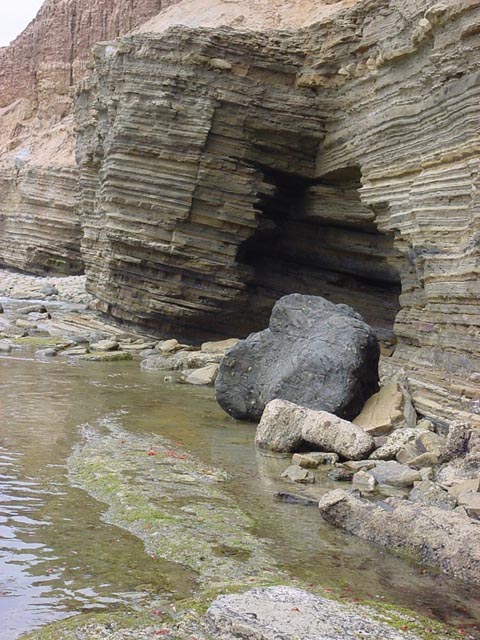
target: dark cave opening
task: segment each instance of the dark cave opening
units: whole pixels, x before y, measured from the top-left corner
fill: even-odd
[[[323,176],[319,179],[309,180],[281,172],[264,171],[264,187],[259,196],[258,207],[261,213],[257,230],[239,249],[237,260],[247,268],[249,275],[248,285],[249,331],[266,327],[271,309],[275,301],[282,296],[293,292],[322,296],[336,303],[345,303],[357,310],[374,329],[381,340],[390,340],[393,335],[393,324],[399,307],[401,254],[394,248],[393,234],[380,233],[375,222],[375,212],[360,201],[361,174],[359,166],[350,166]]]

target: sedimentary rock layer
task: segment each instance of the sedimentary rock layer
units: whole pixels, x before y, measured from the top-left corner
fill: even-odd
[[[134,2],[120,2],[116,0],[46,0],[35,19],[9,47],[0,48],[0,161],[1,183],[0,218],[0,263],[37,273],[51,272],[74,273],[81,269],[80,244],[80,221],[74,207],[78,181],[74,163],[73,122],[71,116],[73,84],[85,75],[91,62],[91,48],[98,40],[112,38],[131,30],[176,0],[141,0]]]
[[[99,301],[99,308],[115,317],[159,330],[190,334],[246,332],[263,324],[275,298],[294,290],[318,294],[353,305],[385,336],[395,317],[396,351],[386,364],[395,371],[405,369],[418,412],[446,421],[461,417],[479,424],[475,371],[479,369],[478,242],[478,97],[480,2],[473,0],[438,4],[432,0],[365,0],[332,20],[295,33],[262,34],[178,29],[159,35],[140,34],[97,47],[94,77],[82,85],[77,98],[82,215],[86,225],[83,246],[90,288]],[[396,315],[401,281],[400,312]]]

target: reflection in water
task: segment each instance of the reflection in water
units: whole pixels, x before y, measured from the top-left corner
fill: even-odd
[[[256,523],[256,533],[270,541],[269,549],[281,566],[307,582],[334,588],[343,587],[350,596],[378,598],[410,606],[427,614],[458,623],[480,619],[480,607],[474,593],[444,577],[434,575],[321,523],[316,509],[274,503],[272,492],[293,487],[277,479],[288,462],[284,459],[259,456],[252,447],[254,426],[233,421],[216,406],[210,390],[163,384],[163,374],[139,371],[138,363],[72,363],[59,360],[40,362],[23,357],[0,357],[0,598],[1,640],[12,640],[22,631],[82,610],[117,607],[126,602],[141,604],[152,596],[167,599],[184,597],[193,591],[195,577],[177,565],[148,557],[140,540],[101,521],[103,506],[67,484],[65,462],[74,444],[82,439],[82,425],[100,424],[114,418],[131,432],[162,434],[212,465],[227,469],[235,478],[226,488]],[[320,484],[324,488],[332,485],[325,476]]]

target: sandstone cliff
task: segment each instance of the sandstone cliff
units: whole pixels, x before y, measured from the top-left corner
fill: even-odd
[[[81,228],[75,206],[78,178],[75,166],[72,109],[72,86],[87,73],[91,60],[91,47],[99,40],[112,38],[131,30],[176,0],[141,0],[135,3],[104,0],[89,2],[82,0],[46,0],[35,19],[9,47],[0,48],[0,180],[2,191],[0,206],[0,263],[38,273],[49,271],[75,274],[83,269],[80,253]]]
[[[431,0],[366,0],[331,20],[297,32],[257,34],[229,30],[173,29],[163,35],[139,34],[96,47],[94,75],[78,89],[77,105],[83,247],[89,285],[103,311],[119,319],[178,334],[246,332],[262,323],[276,297],[293,290],[319,294],[354,305],[385,336],[395,320],[396,352],[384,365],[397,370],[405,368],[418,411],[439,420],[468,419],[478,424],[479,315],[478,296],[478,98],[480,2],[473,0],[438,3]]]

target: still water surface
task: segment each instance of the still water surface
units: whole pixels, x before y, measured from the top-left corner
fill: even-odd
[[[272,500],[273,491],[292,488],[277,479],[288,461],[257,455],[253,446],[254,425],[234,422],[217,407],[211,390],[163,383],[162,373],[140,371],[137,362],[104,363],[74,362],[58,359],[40,362],[24,351],[0,358],[0,640],[11,640],[42,624],[86,610],[115,608],[127,603],[140,606],[151,597],[180,598],[191,595],[192,577],[178,565],[145,555],[142,543],[130,534],[101,520],[105,506],[68,484],[65,463],[73,448],[81,439],[86,426],[108,421],[112,415],[126,430],[142,434],[155,433],[183,443],[183,447],[208,464],[227,469],[235,478],[226,488],[256,523],[255,533],[266,540],[280,567],[309,583],[344,589],[348,597],[371,598],[404,605],[472,632],[472,624],[480,622],[480,602],[474,590],[397,558],[375,547],[341,533],[322,523],[315,509],[277,503]]]

